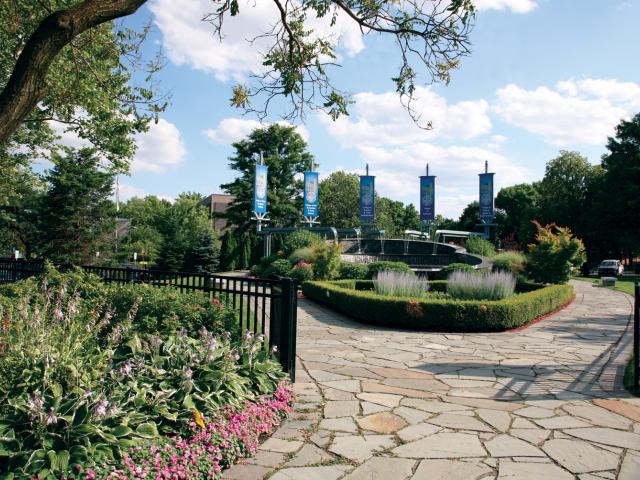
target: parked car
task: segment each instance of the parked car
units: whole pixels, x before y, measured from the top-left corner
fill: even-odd
[[[605,260],[601,262],[598,268],[598,276],[602,277],[605,276],[613,276],[617,277],[622,276],[624,271],[624,267],[619,260]]]

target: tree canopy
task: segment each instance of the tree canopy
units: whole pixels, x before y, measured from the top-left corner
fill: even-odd
[[[381,34],[394,38],[399,50],[399,72],[392,78],[397,90],[416,119],[421,112],[412,112],[411,102],[417,82],[448,82],[461,57],[469,53],[469,35],[475,12],[472,0],[448,0],[391,2],[384,0],[271,0],[280,20],[261,36],[269,45],[263,55],[263,71],[255,77],[253,85],[236,85],[231,104],[265,114],[274,96],[286,96],[292,107],[290,116],[303,115],[306,108],[321,108],[334,118],[347,113],[350,98],[331,83],[330,71],[339,59],[329,35],[322,35],[308,24],[315,19],[324,18],[334,28],[338,14],[356,23],[364,34]],[[147,88],[132,90],[118,82],[112,85],[92,68],[107,65],[127,78],[127,70],[121,70],[121,59],[139,51],[126,41],[127,32],[113,31],[113,20],[132,14],[148,0],[50,0],[32,2],[26,1],[3,2],[2,18],[9,20],[6,32],[9,41],[0,83],[0,145],[5,145],[13,133],[29,119],[51,114],[68,116],[79,113],[77,109],[57,109],[54,98],[62,99],[69,86],[63,83],[65,72],[85,77],[92,78],[97,100],[94,106],[87,97],[81,104],[91,116],[92,109],[111,99],[116,102],[142,99],[148,102],[152,96]],[[238,15],[252,4],[243,5],[237,0],[216,0],[211,13],[204,18],[223,39],[225,17]],[[90,54],[93,47],[99,62],[94,66]],[[162,106],[156,103],[151,103],[152,111]],[[39,105],[50,107],[41,113]],[[120,121],[130,121],[126,115]]]
[[[255,166],[262,156],[264,163],[268,168],[267,194],[269,226],[274,227],[291,226],[300,219],[302,210],[302,181],[295,177],[309,169],[314,157],[308,152],[306,143],[293,127],[272,124],[268,127],[255,129],[247,138],[233,144],[235,155],[230,158],[230,168],[237,172],[238,176],[231,182],[220,186],[223,190],[235,197],[224,216],[229,222],[237,227],[240,232],[247,232],[252,224],[253,198]]]

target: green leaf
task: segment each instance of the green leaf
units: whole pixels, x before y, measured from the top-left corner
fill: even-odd
[[[73,426],[78,426],[84,423],[87,418],[89,411],[88,407],[87,405],[83,403],[76,411],[73,420]]]
[[[111,431],[112,434],[117,437],[124,437],[129,435],[134,432],[133,431],[132,429],[124,425],[119,425],[114,428]]]
[[[191,395],[186,395],[182,403],[182,406],[187,409],[191,409],[195,408],[195,403],[194,403]]]
[[[156,424],[151,422],[140,424],[136,429],[136,433],[140,436],[144,438],[154,438],[158,436],[158,432]]]

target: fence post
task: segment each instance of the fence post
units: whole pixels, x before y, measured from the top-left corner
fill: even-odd
[[[284,369],[290,375],[291,383],[295,382],[296,348],[297,308],[296,293],[295,282],[290,278],[284,277],[280,281],[282,291],[280,315],[281,322],[279,335],[280,339],[278,347],[280,350],[280,361]]]
[[[126,269],[126,280],[125,278],[126,283],[130,283],[132,280],[132,271],[131,267],[127,266]]]
[[[635,283],[634,294],[635,299],[634,304],[634,319],[633,342],[633,387],[636,392],[640,389],[640,283]]]

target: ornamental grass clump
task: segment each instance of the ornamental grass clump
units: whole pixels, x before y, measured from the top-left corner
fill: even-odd
[[[373,281],[375,291],[379,294],[387,296],[391,296],[413,298],[422,298],[426,293],[428,289],[428,285],[426,281],[421,280],[411,273],[392,271],[380,271]]]
[[[479,275],[474,273],[459,271],[455,271],[448,277],[447,290],[448,294],[455,299],[468,300],[501,300],[509,298],[514,294],[516,284],[516,280],[512,274],[505,272],[495,272]]]

